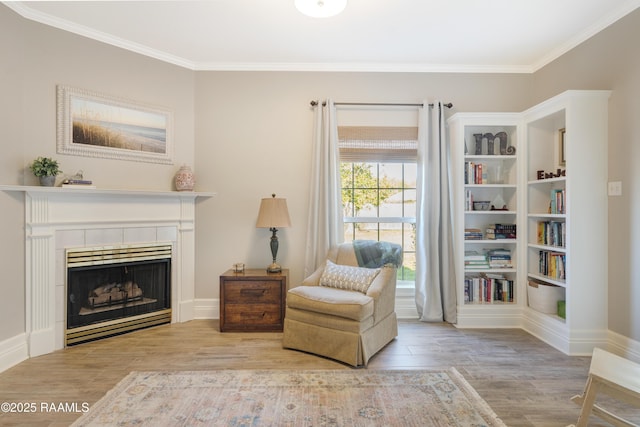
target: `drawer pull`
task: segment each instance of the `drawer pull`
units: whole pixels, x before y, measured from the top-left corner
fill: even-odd
[[[267,293],[268,289],[242,289],[241,288],[240,293],[242,296],[246,296],[259,297],[264,295]]]
[[[263,319],[266,315],[267,313],[265,312],[260,313],[241,313],[241,316],[246,319],[248,320],[259,319]]]

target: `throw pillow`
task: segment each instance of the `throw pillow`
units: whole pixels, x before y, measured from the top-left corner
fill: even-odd
[[[327,259],[325,268],[320,280],[320,285],[322,286],[355,291],[366,293],[371,284],[380,271],[380,268],[366,268],[343,265],[338,265]]]

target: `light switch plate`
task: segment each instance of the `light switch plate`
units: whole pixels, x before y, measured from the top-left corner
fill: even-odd
[[[611,196],[621,196],[622,194],[622,182],[620,181],[616,181],[614,182],[609,182],[608,185],[608,195]]]

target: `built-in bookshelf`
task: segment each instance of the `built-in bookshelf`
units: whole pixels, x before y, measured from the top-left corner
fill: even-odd
[[[523,113],[526,150],[526,202],[527,206],[526,229],[526,286],[528,298],[523,308],[526,329],[568,354],[590,354],[594,346],[606,344],[607,317],[607,151],[608,91],[567,91]],[[532,304],[535,298],[528,292],[541,292],[541,288],[562,302],[560,311],[544,311]]]
[[[607,132],[609,91],[567,91],[521,113],[457,113],[448,120],[452,168],[453,221],[457,295],[457,327],[521,327],[567,354],[590,354],[595,346],[607,344],[607,205]]]
[[[454,241],[458,301],[457,326],[493,326],[492,314],[501,319],[503,326],[515,326],[518,322],[515,310],[520,299],[519,290],[518,234],[519,212],[519,125],[521,118],[520,114],[504,113],[457,113],[448,120],[451,147],[454,218]],[[490,324],[483,324],[478,318],[489,319]]]

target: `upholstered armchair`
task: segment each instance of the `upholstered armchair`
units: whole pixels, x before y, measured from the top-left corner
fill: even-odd
[[[396,271],[402,262],[401,246],[385,242],[357,241],[338,245],[329,251],[326,263],[304,280],[301,285],[290,289],[287,293],[283,340],[283,347],[307,352],[327,357],[355,366],[366,366],[370,358],[397,336],[398,331],[395,311]]]

